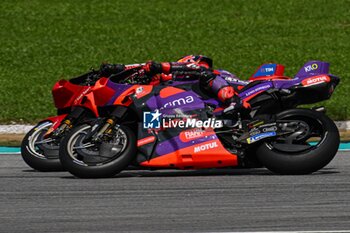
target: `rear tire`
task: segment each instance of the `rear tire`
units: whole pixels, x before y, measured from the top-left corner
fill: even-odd
[[[49,129],[52,124],[51,122],[44,122],[40,123],[27,133],[24,138],[21,145],[21,153],[22,157],[26,164],[37,171],[46,172],[62,171],[64,170],[59,160],[58,155],[59,146],[55,145],[43,144],[46,148],[50,150],[55,154],[57,149],[57,157],[48,158],[42,150],[35,145],[36,142],[44,139],[43,134]]]
[[[106,178],[111,177],[115,175],[123,170],[133,161],[136,156],[137,149],[136,148],[136,139],[135,135],[129,127],[121,125],[120,128],[126,136],[127,140],[126,146],[122,150],[121,154],[117,154],[119,156],[111,157],[111,161],[103,162],[96,162],[96,164],[86,164],[81,153],[79,155],[79,150],[73,148],[81,145],[77,142],[83,141],[87,133],[91,131],[91,126],[86,124],[74,128],[71,132],[66,136],[61,143],[60,148],[60,160],[65,169],[75,176],[81,178]],[[102,158],[100,150],[98,147],[96,149],[91,151],[91,157],[95,156],[97,160]]]
[[[257,150],[257,156],[260,162],[270,170],[276,173],[281,174],[299,175],[300,174],[310,174],[324,167],[333,159],[337,152],[340,142],[340,138],[338,130],[334,122],[324,114],[322,113],[307,109],[292,109],[277,115],[277,120],[300,118],[309,119],[309,123],[313,120],[318,123],[323,132],[323,136],[318,144],[314,146],[310,146],[310,149],[297,153],[292,153],[289,151],[284,151],[274,148],[273,143],[269,142],[266,142],[260,145]]]

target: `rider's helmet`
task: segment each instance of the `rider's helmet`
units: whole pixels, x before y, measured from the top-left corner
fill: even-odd
[[[183,63],[181,62],[188,63],[197,63],[199,65],[205,66],[207,68],[212,68],[213,64],[213,60],[211,58],[201,55],[188,55],[183,57],[176,62],[178,62]]]

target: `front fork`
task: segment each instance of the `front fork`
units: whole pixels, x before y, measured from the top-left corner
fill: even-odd
[[[100,140],[100,137],[101,139],[103,135],[110,135],[112,133],[112,129],[116,122],[117,121],[113,117],[107,119],[99,130],[95,131],[92,135],[92,141],[95,142]]]
[[[85,111],[85,109],[81,107],[77,107],[72,110],[72,111],[62,122],[59,127],[52,132],[52,137],[58,138],[62,136],[66,131],[72,128],[77,121],[78,120],[80,119]]]
[[[93,142],[98,142],[105,135],[111,135],[113,131],[113,127],[122,120],[125,116],[127,112],[127,108],[122,106],[118,106],[111,114],[107,119],[102,121],[97,121],[93,127],[91,133],[87,135],[84,141],[85,143],[91,140]]]

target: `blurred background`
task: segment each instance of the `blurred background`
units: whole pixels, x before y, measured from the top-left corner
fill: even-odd
[[[146,1],[130,0],[106,1],[70,0],[53,1],[43,0],[1,0],[0,8],[0,123],[32,123],[49,115],[56,115],[51,95],[51,89],[55,82],[62,78],[70,78],[88,71],[90,67],[98,68],[102,62],[119,63],[132,63],[150,60],[161,61],[173,61],[187,54],[203,54],[213,58],[215,68],[221,68],[233,72],[242,79],[246,79],[264,62],[274,62],[286,65],[285,73],[292,77],[307,60],[323,60],[331,63],[331,73],[341,77],[341,82],[331,100],[321,104],[327,107],[329,115],[335,120],[349,119],[350,85],[349,65],[350,61],[350,1],[340,0],[290,1],[268,0],[230,0],[172,1],[150,0]]]

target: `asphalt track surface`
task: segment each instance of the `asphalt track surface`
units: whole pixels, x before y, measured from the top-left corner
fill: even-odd
[[[315,174],[303,176],[284,176],[274,175],[265,169],[239,170],[226,169],[222,170],[187,171],[125,171],[118,176],[110,179],[89,180],[77,179],[65,172],[45,173],[35,172],[26,166],[19,155],[0,155],[0,232],[198,232],[279,231],[314,230],[350,230],[350,153],[339,152],[336,158],[325,168]]]

